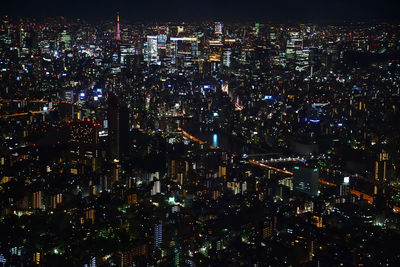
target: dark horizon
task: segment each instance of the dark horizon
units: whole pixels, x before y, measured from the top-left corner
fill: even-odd
[[[348,1],[344,0],[332,1],[328,3],[322,1],[312,0],[305,2],[291,0],[283,1],[245,1],[246,5],[237,0],[226,3],[222,1],[207,1],[189,3],[181,0],[168,2],[157,0],[141,2],[137,1],[130,2],[126,1],[112,2],[108,4],[105,0],[80,2],[73,1],[60,4],[50,1],[24,1],[7,2],[1,14],[16,17],[28,17],[37,18],[62,16],[69,18],[78,18],[93,22],[105,21],[115,19],[115,12],[120,12],[122,21],[130,22],[169,21],[191,21],[218,20],[230,22],[256,21],[265,22],[273,21],[275,22],[294,21],[324,23],[328,22],[339,23],[345,21],[360,21],[373,20],[390,22],[399,20],[396,12],[400,7],[400,3],[390,0],[377,1],[367,0],[354,0]]]

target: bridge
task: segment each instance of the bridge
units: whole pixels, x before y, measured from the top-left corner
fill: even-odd
[[[288,157],[284,158],[280,157],[281,158],[275,158],[277,159],[272,158],[268,160],[266,160],[262,159],[262,160],[258,162],[264,163],[277,163],[294,162],[305,161],[305,159],[300,157]]]

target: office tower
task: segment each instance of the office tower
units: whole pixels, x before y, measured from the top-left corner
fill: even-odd
[[[167,39],[168,39],[167,35],[163,34],[161,34],[157,36],[157,45],[158,49],[165,49],[167,44]]]
[[[303,39],[299,37],[299,33],[291,33],[286,45],[286,61],[294,66],[297,60],[303,61],[305,56],[307,59],[307,63],[308,61],[308,54],[310,53],[305,53],[303,56]]]
[[[161,191],[161,185],[159,180],[156,180],[155,182],[154,180],[154,184],[151,190],[151,194],[152,196],[160,193]]]
[[[349,192],[349,177],[344,177],[344,181],[343,182],[340,186],[340,196],[347,196]]]
[[[220,22],[215,22],[214,26],[215,34],[219,35],[222,34],[222,23]]]
[[[231,55],[232,53],[231,48],[224,48],[223,51],[223,59],[222,61],[224,66],[226,67],[230,67],[231,65]]]
[[[108,100],[108,131],[110,150],[110,154],[113,159],[118,159],[122,156],[128,154],[129,150],[129,110],[126,106],[121,106],[117,96],[113,94],[110,94]]]
[[[147,42],[145,48],[145,60],[149,63],[147,64],[153,65],[157,64],[158,58],[158,47],[157,45],[158,41],[158,37],[156,36],[147,36]]]
[[[71,37],[67,32],[65,29],[61,34],[60,38],[60,42],[64,43],[63,44],[63,48],[66,50],[70,50],[72,48],[71,45]]]
[[[378,158],[375,162],[374,175],[374,179],[380,181],[386,181],[387,177],[387,169],[388,153],[383,152],[378,154]]]
[[[198,46],[197,37],[195,40],[191,42],[191,48],[192,56],[193,58],[197,58],[198,56]]]
[[[120,31],[119,17],[119,13],[117,13],[117,18],[116,33],[116,40],[119,40],[117,41],[121,40]]]
[[[161,246],[162,242],[162,223],[160,222],[156,224],[155,223],[154,230],[154,246],[155,248],[159,248]]]
[[[97,157],[96,147],[98,143],[98,127],[99,125],[89,120],[82,121],[72,121],[68,122],[69,130],[69,139],[71,142],[71,148],[77,156],[86,157],[90,158]]]
[[[302,166],[300,167],[296,166],[293,171],[294,175],[293,182],[293,187],[295,191],[299,192],[304,193],[310,196],[317,196],[318,194],[318,182],[319,174],[318,170],[319,169]]]
[[[73,103],[74,101],[74,94],[73,90],[68,90],[64,91],[64,101],[67,101]]]
[[[176,62],[177,55],[178,49],[178,38],[171,37],[170,39],[170,43],[169,47],[168,56],[171,57],[171,64],[175,64]]]
[[[132,61],[135,56],[137,56],[137,52],[136,47],[132,44],[121,44],[123,43],[119,44],[119,53],[120,63],[124,65],[129,65],[128,62],[130,60]]]
[[[68,121],[69,140],[68,145],[68,151],[66,155],[69,159],[80,163],[85,165],[89,167],[94,171],[98,169],[99,165],[99,155],[98,150],[99,138],[99,129],[100,125],[89,120],[76,120],[74,121]],[[74,171],[78,175],[78,170],[76,169]]]

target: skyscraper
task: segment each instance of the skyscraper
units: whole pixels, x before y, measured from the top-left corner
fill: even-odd
[[[310,196],[317,196],[318,194],[318,182],[319,174],[318,169],[311,168],[309,167],[305,167],[301,166],[301,167],[296,166],[293,171],[294,175],[293,182],[293,187],[295,191],[299,192],[304,193]]]
[[[162,224],[161,222],[154,225],[154,247],[157,248],[162,244]]]
[[[378,157],[376,161],[375,160],[374,176],[375,180],[382,181],[386,181],[387,177],[387,167],[388,157],[388,153],[384,152],[382,152],[378,154]]]
[[[220,22],[215,22],[214,26],[215,34],[217,35],[221,35],[222,33],[222,23]]]
[[[126,155],[129,151],[129,110],[126,106],[121,106],[118,99],[116,95],[110,93],[108,100],[108,132],[110,149],[110,153],[111,157],[115,159],[119,159],[121,155]]]
[[[147,36],[147,40],[145,52],[146,52],[145,59],[150,65],[154,65],[157,64],[158,58],[158,49],[157,44],[158,40],[157,36]]]

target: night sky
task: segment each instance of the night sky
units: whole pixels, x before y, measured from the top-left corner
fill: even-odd
[[[93,22],[113,19],[115,11],[120,11],[123,20],[132,22],[139,21],[192,20],[198,21],[209,20],[238,21],[268,21],[272,20],[279,21],[311,21],[318,22],[322,21],[365,20],[373,19],[384,20],[397,20],[400,7],[400,1],[392,0],[283,0],[276,1],[266,0],[238,0],[222,1],[208,0],[202,1],[184,0],[178,0],[112,1],[99,0],[81,1],[73,0],[69,1],[41,0],[36,1],[30,0],[7,0],[0,12],[16,16],[42,17],[53,16],[64,16],[74,18],[82,18]]]

